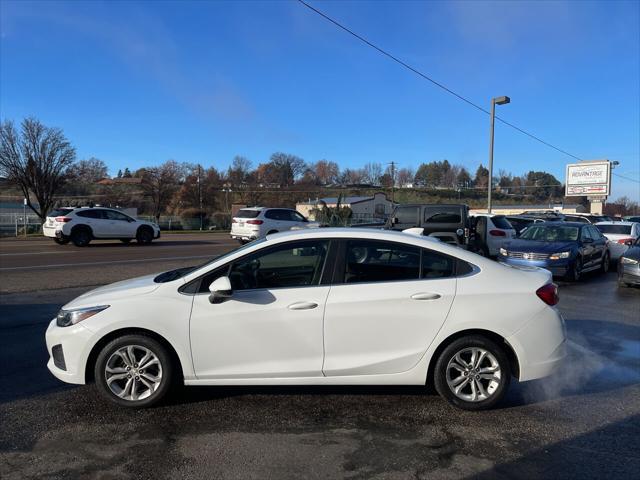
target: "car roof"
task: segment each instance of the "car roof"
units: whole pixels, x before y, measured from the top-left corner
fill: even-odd
[[[547,221],[543,222],[540,222],[535,225],[536,227],[539,226],[561,226],[578,227],[582,227],[589,226],[590,224],[579,222],[556,221]]]
[[[625,221],[605,221],[601,222],[598,222],[594,225],[615,225],[632,226],[638,223],[639,222]]]

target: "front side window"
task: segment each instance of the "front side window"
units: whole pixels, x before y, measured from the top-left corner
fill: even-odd
[[[119,212],[112,210],[104,210],[103,213],[105,215],[108,220],[127,221],[129,220],[129,217]]]
[[[300,241],[287,243],[270,248],[265,251],[258,251],[234,262],[229,271],[229,276],[233,290],[288,288],[318,285],[322,274],[322,270],[328,249],[328,240],[314,240],[312,241]]]
[[[346,248],[346,261],[344,277],[344,283],[378,282],[419,279],[420,273],[420,248],[412,246],[389,242],[365,240],[348,240]]]

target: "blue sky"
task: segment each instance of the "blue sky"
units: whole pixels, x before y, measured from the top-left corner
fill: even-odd
[[[415,168],[420,162],[445,159],[473,170],[488,158],[488,118],[350,37],[294,1],[140,2],[35,2],[0,0],[0,117],[17,120],[33,114],[49,125],[62,127],[82,158],[94,156],[107,162],[113,175],[119,168],[158,164],[170,158],[226,169],[235,154],[246,156],[256,165],[278,150],[293,153],[309,161],[332,159],[345,169],[373,161]],[[447,86],[488,109],[491,96],[509,95],[513,103],[499,108],[499,116],[584,159],[608,158],[622,162],[616,172],[640,180],[640,1],[457,2],[309,1],[315,6]],[[496,131],[495,167],[516,173],[544,169],[563,179],[565,164],[573,160],[498,123]],[[640,184],[614,177],[612,197],[624,195],[640,200]]]

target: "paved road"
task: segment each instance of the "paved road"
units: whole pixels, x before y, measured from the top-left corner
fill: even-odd
[[[440,398],[415,387],[187,388],[168,405],[142,411],[124,411],[102,401],[92,386],[70,387],[57,382],[47,371],[43,334],[48,322],[62,304],[87,289],[79,288],[2,295],[0,308],[0,479],[56,478],[195,478],[348,478],[359,479],[382,478],[632,478],[640,469],[640,289],[616,289],[614,273],[606,276],[592,276],[577,285],[562,284],[560,307],[566,318],[573,351],[562,372],[545,381],[513,385],[505,403],[499,409],[477,413],[464,412],[449,406]],[[103,267],[94,267],[94,277]]]
[[[70,244],[61,246],[46,238],[12,239],[0,239],[0,293],[42,291],[53,287],[60,288],[95,285],[169,269],[198,264],[238,246],[237,242],[230,239],[229,234],[219,233],[206,233],[202,234],[168,234],[149,245],[139,245],[135,242],[126,245],[117,240],[111,241],[93,241],[88,247],[78,248]]]

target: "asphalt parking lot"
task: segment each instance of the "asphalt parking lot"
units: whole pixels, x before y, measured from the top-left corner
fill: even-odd
[[[63,304],[97,284],[201,262],[236,245],[223,234],[167,235],[149,247],[98,241],[83,250],[39,239],[0,240],[0,478],[125,478],[351,478],[355,479],[456,478],[632,478],[640,469],[640,289],[617,289],[614,275],[588,275],[578,284],[561,283],[559,307],[566,319],[572,352],[562,370],[546,380],[521,384],[514,382],[506,401],[495,410],[473,413],[455,409],[422,387],[218,387],[185,389],[164,406],[140,411],[122,410],[103,401],[92,386],[66,386],[51,376],[45,366],[48,355],[44,343],[45,326]]]

